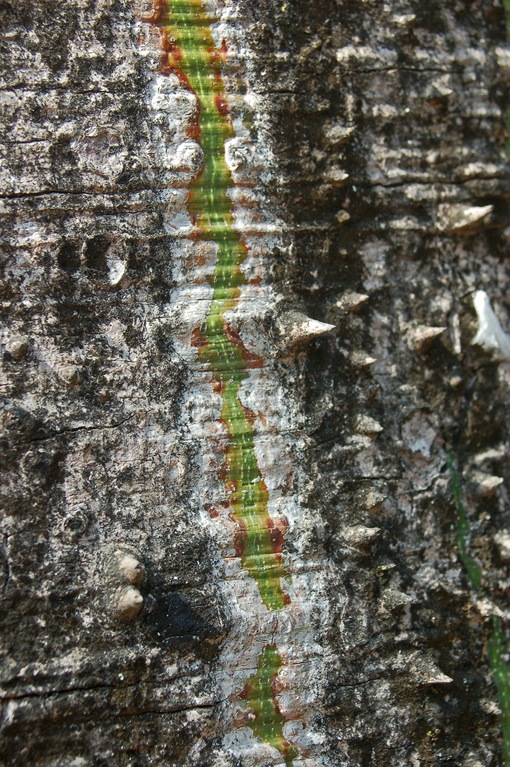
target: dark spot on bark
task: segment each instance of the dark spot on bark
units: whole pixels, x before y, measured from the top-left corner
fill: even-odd
[[[84,252],[86,266],[89,271],[92,278],[103,280],[107,278],[108,270],[106,259],[106,255],[110,245],[110,239],[102,235],[98,235],[89,240],[85,245]]]
[[[147,604],[144,621],[153,640],[159,644],[163,644],[171,646],[195,644],[215,637],[218,633],[218,627],[212,624],[207,617],[203,617],[189,600],[176,593],[167,594],[163,593],[156,594],[152,593],[147,600]]]
[[[22,408],[13,408],[6,411],[3,417],[3,426],[5,437],[8,445],[15,449],[20,449],[21,445],[32,442],[43,440],[51,436],[51,430],[44,421],[29,411]]]
[[[64,241],[57,254],[57,261],[60,268],[70,274],[74,274],[79,270],[80,264],[80,256],[79,251],[76,245],[69,241]]]

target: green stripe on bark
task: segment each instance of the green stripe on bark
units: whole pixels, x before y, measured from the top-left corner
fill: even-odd
[[[281,657],[274,646],[269,645],[264,647],[259,658],[256,674],[248,680],[245,689],[245,698],[254,718],[249,724],[255,736],[277,749],[283,756],[287,767],[291,767],[293,760],[298,755],[296,749],[283,737],[283,725],[285,721],[278,708],[275,696],[275,684],[279,671],[283,664]]]
[[[501,618],[496,615],[492,615],[492,632],[489,639],[487,649],[487,656],[493,679],[497,689],[502,733],[502,751],[504,763],[504,767],[510,767],[510,666],[507,659],[509,648],[505,637]],[[490,598],[490,589],[486,586],[483,590],[484,580],[482,570],[468,552],[469,528],[469,523],[465,506],[460,476],[454,464],[453,455],[449,452],[446,457],[450,474],[452,492],[457,513],[457,528],[456,541],[460,559],[466,571],[469,581],[474,589],[485,591],[485,597]]]
[[[508,644],[505,638],[502,622],[500,616],[493,616],[493,630],[488,645],[488,656],[493,678],[498,691],[498,700],[501,713],[500,717],[502,732],[502,749],[505,767],[510,767],[510,667],[508,661]]]
[[[460,559],[465,569],[471,584],[475,589],[479,589],[482,583],[482,573],[478,564],[468,553],[469,523],[466,510],[464,503],[463,494],[459,474],[455,467],[452,453],[447,453],[447,461],[450,474],[451,487],[457,514],[457,522],[456,541]]]
[[[200,103],[199,125],[201,146],[204,153],[204,167],[190,189],[189,209],[199,229],[201,238],[217,245],[217,260],[212,280],[213,294],[210,310],[202,331],[202,342],[199,354],[220,386],[223,403],[221,417],[228,430],[228,444],[225,485],[234,516],[243,528],[242,565],[257,582],[263,602],[269,610],[280,610],[286,602],[281,580],[286,574],[278,554],[274,549],[269,531],[268,492],[260,472],[255,453],[253,427],[239,399],[240,384],[249,376],[248,355],[241,342],[229,331],[224,314],[234,308],[245,280],[241,267],[246,255],[246,250],[233,225],[232,205],[227,191],[234,185],[224,157],[225,141],[234,134],[225,107],[220,56],[215,50],[207,16],[198,0],[175,0],[168,4],[168,23],[182,57],[179,66]]]

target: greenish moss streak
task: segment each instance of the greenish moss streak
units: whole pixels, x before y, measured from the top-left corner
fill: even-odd
[[[232,205],[227,191],[234,185],[224,158],[225,141],[234,134],[227,114],[221,74],[221,58],[215,50],[208,19],[200,0],[154,0],[155,12],[149,20],[160,27],[163,43],[162,72],[176,71],[198,98],[200,113],[194,136],[199,140],[204,154],[203,170],[190,188],[189,210],[203,241],[215,243],[217,252],[215,269],[211,282],[213,292],[210,310],[204,325],[200,330],[199,357],[209,370],[221,393],[222,400],[221,419],[229,433],[224,482],[233,515],[243,529],[242,565],[257,582],[264,605],[270,610],[281,610],[288,601],[282,587],[282,579],[287,576],[280,558],[280,540],[271,538],[270,529],[272,524],[268,511],[268,492],[257,463],[254,442],[254,429],[239,397],[240,384],[248,378],[250,367],[260,367],[263,362],[247,352],[239,338],[229,328],[225,315],[235,307],[245,280],[241,267],[247,251],[234,228]],[[256,737],[278,749],[290,767],[297,752],[283,737],[284,718],[278,708],[274,686],[283,662],[276,648],[268,644],[261,652],[256,673],[245,686],[247,702],[254,716],[251,726]]]
[[[217,248],[217,261],[211,282],[213,293],[209,314],[201,331],[200,358],[207,366],[221,390],[222,404],[221,418],[228,431],[225,485],[233,514],[243,530],[242,565],[257,582],[263,602],[270,611],[282,609],[286,602],[281,581],[286,575],[279,552],[275,551],[269,529],[271,522],[268,512],[268,493],[257,463],[254,446],[254,429],[238,397],[241,384],[249,375],[249,365],[260,364],[248,354],[241,341],[230,332],[224,314],[234,308],[245,280],[241,266],[246,257],[246,250],[233,225],[232,204],[227,191],[234,185],[224,157],[225,141],[234,135],[226,110],[221,73],[221,58],[215,49],[207,17],[199,0],[175,0],[169,2],[166,21],[180,54],[179,69],[198,99],[200,107],[199,122],[200,143],[204,154],[203,170],[190,189],[189,210],[200,232],[201,239],[214,242]]]
[[[282,662],[281,658],[274,646],[268,645],[263,649],[259,659],[257,670],[255,675],[249,679],[245,686],[244,697],[249,704],[255,718],[250,724],[254,734],[280,751],[284,757],[287,767],[291,767],[293,760],[297,755],[296,749],[287,742],[283,735],[283,728],[284,720],[275,702],[275,695],[274,688]]]
[[[502,748],[504,763],[504,767],[510,767],[510,665],[506,659],[508,655],[508,645],[505,638],[501,618],[493,614],[492,621],[492,632],[489,639],[487,650],[488,661],[498,693],[498,699],[501,712],[500,718],[502,731]],[[457,514],[457,526],[456,541],[460,558],[472,587],[478,590],[483,586],[484,580],[482,570],[472,557],[468,553],[469,523],[465,506],[459,472],[456,468],[452,454],[448,452],[447,459],[451,482],[451,487]]]
[[[455,468],[452,454],[448,452],[447,459],[450,475],[451,487],[457,514],[457,522],[456,541],[460,559],[465,568],[467,574],[471,584],[476,589],[480,588],[482,581],[482,573],[480,567],[476,562],[468,553],[469,523],[464,503],[462,489],[459,475]]]
[[[494,681],[498,691],[498,699],[501,712],[500,716],[502,732],[502,749],[505,767],[510,767],[510,666],[508,662],[505,658],[508,654],[508,646],[504,635],[502,623],[499,616],[493,616],[493,630],[488,645],[488,657]]]

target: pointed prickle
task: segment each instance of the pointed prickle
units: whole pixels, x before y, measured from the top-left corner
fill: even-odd
[[[355,425],[355,429],[356,433],[361,434],[372,435],[376,435],[380,433],[384,430],[382,426],[374,419],[370,417],[365,415],[360,415],[356,420]]]
[[[495,53],[499,71],[500,75],[502,81],[506,81],[510,76],[510,48],[507,46],[499,46],[495,48]]]
[[[407,14],[398,14],[394,16],[394,20],[397,25],[405,28],[414,26],[416,19],[416,15],[411,13]]]
[[[331,324],[318,321],[308,317],[304,313],[297,311],[287,311],[279,317],[277,324],[280,337],[286,346],[295,349],[304,345],[308,342],[324,334],[333,330],[335,326]]]
[[[370,367],[377,362],[377,359],[361,351],[356,351],[350,354],[350,360],[352,364],[355,369],[360,370],[366,369]]]
[[[503,563],[510,563],[510,531],[505,528],[494,535],[494,541],[496,545],[500,558]]]
[[[355,525],[344,529],[342,535],[345,541],[354,548],[361,549],[365,548],[367,546],[378,537],[381,531],[379,527],[369,527],[362,525]]]
[[[334,124],[326,129],[325,133],[326,141],[329,147],[335,148],[345,143],[354,132],[354,126],[346,126],[338,124]]]
[[[367,301],[369,297],[367,294],[358,293],[353,291],[346,291],[335,304],[345,314],[357,312]]]
[[[370,511],[375,512],[380,509],[382,503],[387,499],[387,495],[383,493],[376,490],[371,489],[362,496],[362,503],[365,508]]]
[[[453,94],[453,90],[448,83],[450,79],[448,75],[435,80],[430,84],[428,95],[434,98],[443,98],[451,96]]]
[[[420,325],[413,329],[409,334],[409,346],[418,352],[423,352],[430,346],[433,339],[445,332],[446,327],[438,326],[434,326]]]
[[[339,168],[332,167],[327,170],[324,177],[326,181],[330,183],[333,186],[338,187],[342,186],[346,183],[349,178],[349,174]]]
[[[456,233],[471,233],[482,226],[493,210],[493,205],[481,206],[472,206],[460,204],[446,204],[438,206],[437,221],[438,227],[440,231]]]
[[[395,588],[390,587],[383,592],[381,596],[381,604],[384,609],[391,612],[399,610],[409,604],[413,601],[412,597],[404,593]]]
[[[453,679],[444,673],[437,665],[433,659],[425,656],[417,656],[409,665],[409,675],[416,683],[425,685],[442,684],[449,684],[453,682]]]
[[[505,481],[502,477],[495,475],[490,475],[480,472],[476,472],[473,476],[473,480],[476,494],[483,497],[489,497],[493,496],[496,490]]]

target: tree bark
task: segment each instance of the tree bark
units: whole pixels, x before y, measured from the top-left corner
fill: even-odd
[[[510,679],[505,663],[510,554],[509,465],[510,372],[503,334],[490,344],[472,303],[476,291],[486,291],[503,329],[509,329],[508,220],[509,172],[505,154],[505,114],[510,63],[502,2],[345,1],[197,0],[147,3],[143,0],[75,0],[74,4],[4,0],[0,7],[3,59],[0,94],[4,132],[0,178],[3,265],[3,588],[2,735],[5,767],[171,766],[204,767],[387,767],[493,767],[510,763]]]

